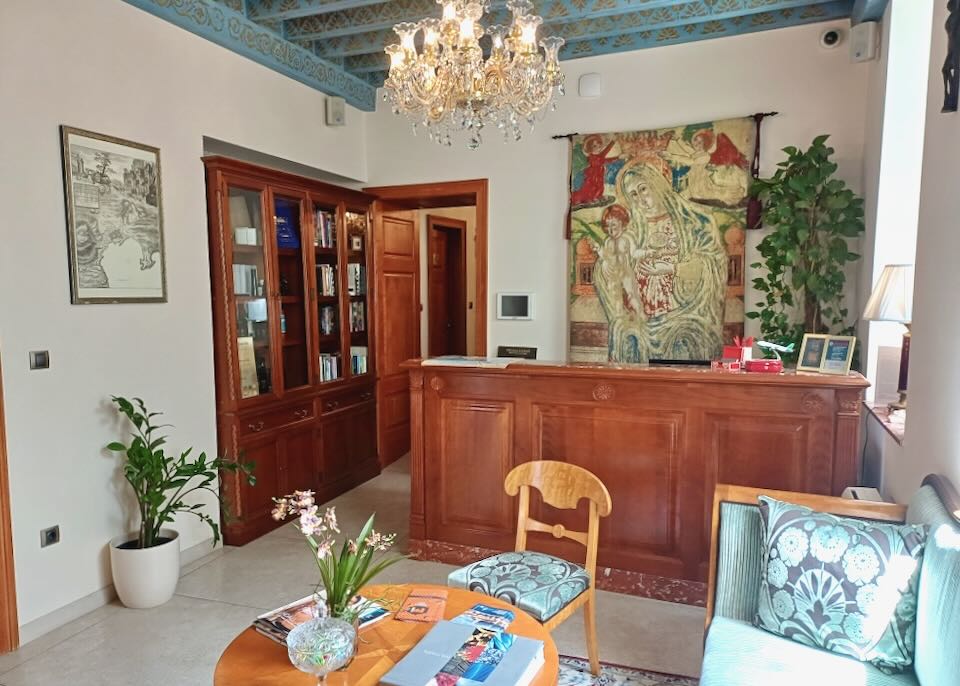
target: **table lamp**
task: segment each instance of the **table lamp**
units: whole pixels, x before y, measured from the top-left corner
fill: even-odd
[[[907,389],[912,312],[914,277],[914,266],[910,264],[885,265],[863,312],[863,319],[870,321],[881,321],[898,322],[906,325],[906,331],[903,335],[900,361],[898,386],[899,400],[889,404],[890,410],[907,409]]]

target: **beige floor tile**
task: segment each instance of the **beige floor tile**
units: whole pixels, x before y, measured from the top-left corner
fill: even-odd
[[[168,686],[210,686],[217,659],[224,648],[255,616],[256,610],[177,596],[164,606],[150,610],[122,610],[60,643],[52,649],[30,659],[2,676],[4,686],[105,686],[109,685]]]
[[[175,598],[165,606],[142,612],[111,604],[42,637],[11,654],[0,656],[0,683],[4,686],[99,686],[210,685],[215,665],[223,649],[257,614],[312,593],[318,577],[306,543],[292,526],[285,526],[245,546],[218,549],[186,567]],[[701,659],[703,609],[605,592],[598,592],[598,627],[602,661],[691,676],[697,676]],[[342,531],[355,535],[374,509],[377,513],[377,529],[398,534],[398,550],[405,551],[408,538],[409,492],[409,464],[401,459],[377,478],[328,503],[336,507]],[[444,583],[453,566],[405,559],[385,571],[377,580],[386,583]],[[586,656],[582,617],[579,613],[556,630],[554,637],[562,655]]]

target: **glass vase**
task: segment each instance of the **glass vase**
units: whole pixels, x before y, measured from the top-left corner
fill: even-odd
[[[316,676],[319,684],[324,684],[328,674],[349,665],[357,650],[357,629],[354,624],[328,615],[325,604],[318,603],[318,616],[294,628],[287,637],[288,656],[291,662],[298,670]]]

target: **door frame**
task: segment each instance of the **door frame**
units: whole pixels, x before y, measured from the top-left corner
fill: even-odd
[[[19,646],[19,630],[16,597],[11,513],[9,505],[10,498],[3,398],[2,367],[0,367],[0,654],[14,650]]]
[[[459,234],[459,249],[456,267],[459,271],[460,289],[457,295],[462,296],[462,301],[457,304],[457,324],[462,326],[463,350],[466,351],[467,307],[468,300],[467,285],[467,221],[432,214],[428,214],[426,218],[427,222],[427,233],[426,242],[428,250],[427,273],[427,301],[430,305],[427,324],[428,338],[427,343],[428,353],[431,357],[435,356],[430,349],[432,332],[431,327],[431,319],[434,315],[432,306],[434,285],[430,277],[430,270],[433,266],[430,261],[430,253],[431,240],[434,231],[440,231]],[[476,305],[474,305],[474,317],[476,321]],[[451,264],[447,263],[448,269]]]
[[[474,205],[476,214],[476,234],[475,257],[476,264],[475,339],[475,351],[478,356],[487,355],[488,266],[488,179],[473,179],[469,180],[363,188],[364,192],[374,195],[381,201],[377,206],[384,211],[395,210],[428,209]]]

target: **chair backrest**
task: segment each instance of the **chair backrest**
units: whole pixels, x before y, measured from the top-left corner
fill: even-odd
[[[504,486],[508,496],[520,495],[516,547],[516,551],[526,550],[528,530],[549,533],[556,538],[568,538],[583,544],[587,548],[585,567],[594,583],[599,531],[599,518],[611,514],[612,504],[608,490],[600,479],[586,469],[564,462],[545,460],[536,460],[517,466],[507,475]],[[560,509],[576,509],[581,499],[589,499],[589,515],[587,532],[572,531],[560,524],[550,525],[529,516],[530,487],[538,489],[545,504]]]

